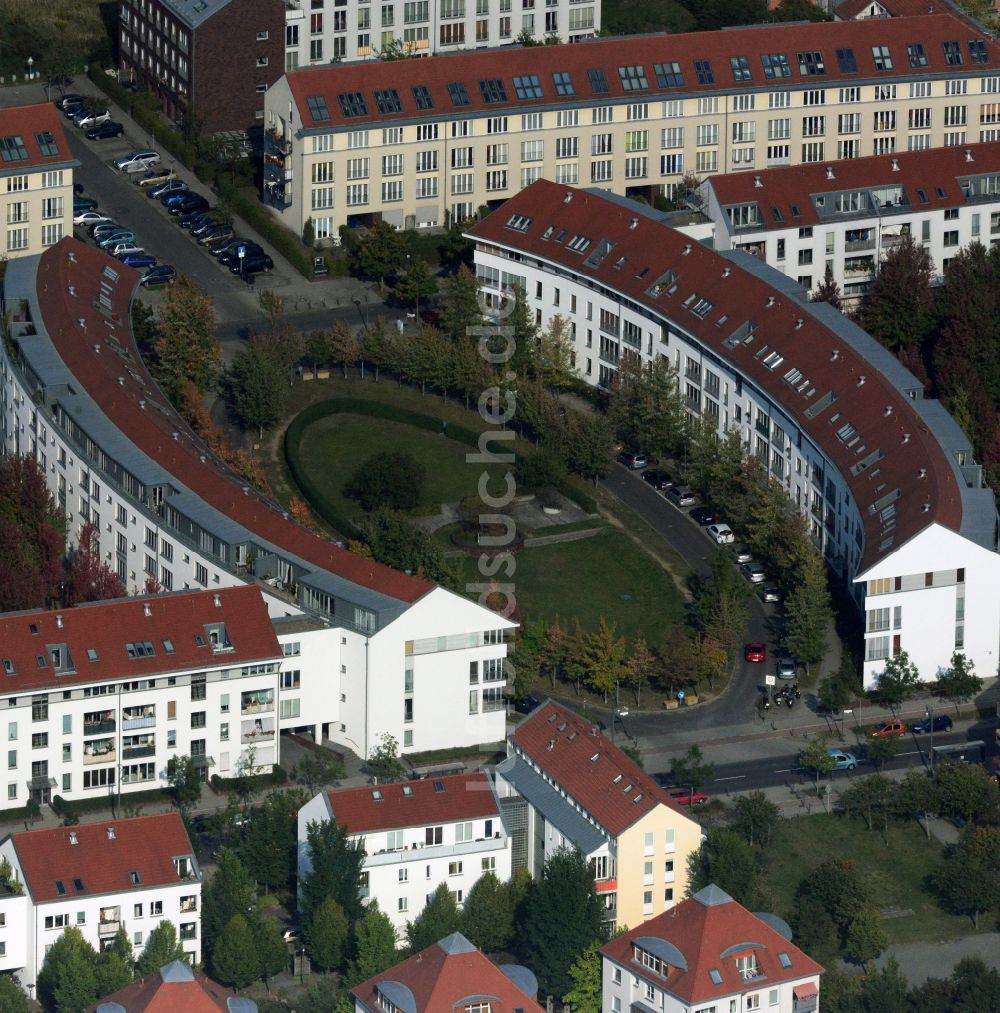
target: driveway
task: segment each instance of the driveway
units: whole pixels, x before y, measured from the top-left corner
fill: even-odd
[[[875,963],[882,968],[890,956],[895,958],[911,987],[921,985],[929,978],[947,978],[960,960],[969,957],[979,958],[990,968],[1000,970],[1000,932],[967,936],[951,942],[897,944],[889,947]]]

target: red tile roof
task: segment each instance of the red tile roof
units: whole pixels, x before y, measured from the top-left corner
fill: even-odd
[[[11,694],[46,688],[70,689],[75,686],[121,678],[147,678],[158,674],[219,664],[238,665],[281,659],[282,653],[261,594],[254,584],[211,591],[193,591],[93,603],[60,610],[0,614],[0,653],[5,669],[0,676],[0,692]],[[224,622],[232,649],[213,653],[205,625]],[[152,643],[153,656],[129,657],[125,643]],[[51,654],[53,648],[62,649],[62,674],[57,674]],[[66,672],[67,652],[73,668]],[[163,641],[168,641],[173,650],[168,652]],[[199,647],[196,635],[204,641]]]
[[[510,737],[513,747],[530,758],[611,834],[617,836],[660,804],[685,815],[650,776],[645,773],[624,753],[599,732],[596,725],[550,699],[520,723]]]
[[[117,1002],[128,1013],[215,1013],[230,1010],[226,1000],[237,995],[195,969],[191,969],[192,981],[164,981],[159,971],[152,972],[145,977],[105,997],[89,1008],[88,1013],[96,1013],[104,1003]]]
[[[1000,65],[1000,45],[949,10],[919,18],[848,21],[829,23],[787,23],[711,32],[597,39],[573,44],[524,48],[513,46],[390,62],[366,61],[295,70],[286,74],[303,128],[350,129],[367,123],[520,109],[655,99],[746,90],[821,88],[828,85],[995,72]],[[763,72],[762,54],[786,53],[792,76],[768,80]],[[647,90],[625,90],[618,69],[625,65],[643,65],[649,86]],[[815,51],[821,52],[826,74],[804,77],[799,71],[797,53]],[[654,64],[678,62],[684,83],[668,87],[658,85]],[[518,98],[513,76],[538,75],[542,97]],[[486,103],[478,82],[491,78],[502,79],[507,99]],[[360,91],[367,109],[363,115],[346,117],[339,95]],[[379,112],[374,90],[398,89],[400,111]],[[958,67],[946,64],[942,43],[961,39],[963,64]],[[875,71],[872,45],[888,46],[894,67],[888,71]],[[988,63],[972,65],[966,41],[977,37],[985,42]],[[911,68],[906,45],[918,41],[925,45],[927,66]],[[571,74],[574,97],[557,94],[552,76],[556,71]],[[751,78],[737,83],[730,65],[730,57],[746,56]],[[858,70],[840,71],[836,50],[853,49]],[[425,85],[434,104],[431,110],[418,109],[412,88]],[[699,85],[694,61],[710,60],[714,81]],[[469,102],[456,107],[449,94],[448,84],[462,82]],[[594,92],[587,74],[591,69],[603,69],[607,90]],[[316,119],[307,99],[323,97],[329,118]]]
[[[710,886],[671,909],[615,938],[602,947],[602,953],[632,974],[663,988],[685,1004],[708,1002],[733,993],[759,988],[763,989],[823,973],[824,969],[758,915],[752,913],[716,887]],[[670,944],[659,951],[672,954],[665,980],[634,959],[635,941],[652,939]],[[736,957],[753,954],[762,974],[751,983],[744,980],[736,965]],[[778,958],[781,953],[788,955],[790,966],[784,968]],[[710,976],[712,970],[719,971],[720,983],[715,985]],[[651,953],[656,947],[640,942],[641,947]],[[672,961],[678,957],[686,964],[686,968]]]
[[[452,1013],[463,1004],[477,1001],[476,997],[488,997],[491,1013],[512,1013],[519,1009],[527,1013],[540,1013],[542,1008],[536,1000],[536,996],[526,994],[499,968],[457,932],[353,988],[351,993],[367,1010],[380,1011],[385,1009],[378,999],[381,992],[391,1003],[400,997],[399,986],[408,989],[412,997],[404,1008],[411,1008],[420,1013]]]
[[[326,794],[336,822],[353,833],[431,824],[441,824],[480,818],[499,817],[499,808],[488,777],[483,771],[380,785],[375,787],[333,789]]]
[[[142,451],[213,508],[266,541],[344,579],[404,602],[413,602],[433,588],[433,584],[349,552],[299,526],[218,462],[167,402],[144,367],[136,349],[129,324],[129,305],[139,275],[100,251],[68,236],[40,256],[37,278],[37,295],[44,312],[44,326],[58,353],[82,387],[120,431]],[[104,315],[98,307],[103,285],[111,300],[111,315]],[[119,272],[115,283],[104,272],[109,269]]]
[[[68,164],[79,165],[70,149],[58,111],[51,102],[0,109],[0,137],[21,137],[28,158],[15,161],[5,160],[1,163],[5,174],[11,174],[21,170],[63,166]],[[50,133],[56,148],[55,154],[43,153],[38,134]]]
[[[860,572],[934,522],[958,532],[962,519],[961,493],[945,452],[903,394],[833,331],[813,316],[808,307],[715,252],[641,212],[591,191],[571,191],[573,199],[566,203],[567,188],[542,180],[517,194],[469,231],[477,240],[525,253],[592,279],[667,318],[671,318],[770,397],[832,461],[854,496],[865,532]],[[594,268],[584,264],[586,255],[568,249],[568,238],[577,234],[614,243],[614,252]],[[652,284],[670,269],[678,273],[676,294],[651,295]],[[750,320],[757,326],[756,339],[727,347],[726,341]],[[880,504],[898,492],[893,528],[883,529]],[[706,299],[710,306],[702,319],[683,304],[690,298]],[[542,238],[549,225],[568,230],[566,244]],[[765,346],[781,357],[778,368],[768,368],[759,354]],[[524,233],[506,226],[514,214],[531,219]],[[851,473],[861,460],[880,450],[883,455],[875,464]],[[858,439],[838,439],[838,430],[850,423]],[[814,409],[830,391],[837,397],[832,406]],[[624,256],[626,270],[614,266]],[[838,426],[829,424],[836,413]]]
[[[757,172],[735,173],[707,177],[705,182],[713,188],[722,206],[749,203],[758,204],[763,228],[785,229],[837,220],[851,221],[858,214],[820,218],[812,199],[812,195],[890,185],[903,186],[911,207],[900,207],[896,213],[903,214],[968,204],[957,179],[1000,171],[1000,141],[876,156],[766,169]],[[791,205],[798,207],[801,215],[794,217]],[[920,199],[917,189],[924,190],[926,201]],[[753,227],[740,232],[754,232]],[[943,198],[936,190],[943,189]]]
[[[131,876],[132,870],[139,873],[141,887],[176,885],[185,882],[178,875],[172,859],[193,856],[193,849],[179,813],[170,812],[132,818],[14,832],[11,836],[27,889],[35,903],[70,899],[74,897],[128,892],[136,888]],[[82,893],[74,887],[75,878],[83,883]],[[66,893],[60,893],[56,882],[62,883]]]

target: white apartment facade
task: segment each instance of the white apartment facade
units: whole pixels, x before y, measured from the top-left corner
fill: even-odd
[[[179,815],[175,812],[125,819],[16,832],[0,841],[0,856],[11,863],[17,881],[23,885],[22,906],[17,923],[5,928],[18,954],[18,964],[9,955],[2,962],[31,993],[49,949],[68,926],[76,926],[96,951],[109,948],[119,928],[124,928],[138,958],[152,930],[166,919],[174,925],[187,960],[193,964],[201,961],[201,870]]]
[[[908,236],[927,250],[939,279],[952,256],[976,241],[988,247],[1000,240],[1000,142],[992,142],[886,156],[874,156],[841,163],[766,170],[756,173],[709,177],[700,185],[695,203],[713,223],[716,250],[743,249],[795,280],[807,290],[815,290],[829,272],[840,287],[845,304],[858,302],[868,289],[885,257]]]
[[[534,48],[505,48],[362,67],[350,64],[290,71],[265,94],[266,147],[262,196],[278,217],[298,235],[311,217],[318,240],[334,239],[340,226],[383,220],[399,228],[418,228],[464,220],[484,206],[494,207],[541,177],[569,186],[592,185],[652,202],[660,194],[671,196],[687,173],[699,176],[959,145],[996,138],[993,122],[1000,85],[1000,46],[950,9],[921,17],[743,29],[687,35],[654,35]]]
[[[363,0],[337,0],[336,4],[317,0],[285,0],[285,71],[313,65],[378,59],[381,54],[398,51],[411,57],[514,44],[523,34],[538,42],[553,36],[567,42],[578,42],[600,34],[601,0],[549,0],[536,6],[536,0],[392,0],[380,3]]]
[[[460,908],[477,880],[488,872],[504,883],[511,875],[511,846],[490,774],[478,772],[360,788],[341,788],[318,794],[298,811],[298,882],[313,868],[306,837],[309,824],[334,820],[347,829],[351,842],[361,841],[366,851],[361,888],[365,903],[377,901],[380,910],[392,920],[400,939],[404,939],[406,924],[418,917],[431,895],[444,882]]]
[[[73,174],[79,163],[72,155],[57,109],[49,103],[0,109],[0,220],[3,224],[4,234],[0,255],[9,260],[36,255],[73,232]]]
[[[690,412],[714,420],[720,433],[736,428],[807,519],[814,539],[843,580],[856,583],[857,606],[867,614],[863,653],[865,686],[871,686],[887,658],[905,649],[927,681],[949,664],[954,650],[964,651],[984,678],[995,676],[1000,655],[1000,610],[986,588],[1000,578],[996,507],[966,437],[938,401],[924,399],[922,386],[892,355],[829,306],[808,302],[808,293],[758,259],[740,252],[716,253],[665,225],[657,213],[599,191],[575,192],[542,181],[473,228],[477,274],[488,299],[498,301],[515,286],[521,286],[544,328],[557,313],[567,322],[578,374],[589,383],[609,387],[623,355],[647,362],[664,357],[675,369]],[[935,566],[917,568],[911,552],[933,543]]]
[[[793,944],[791,931],[785,921],[771,914],[752,914],[715,885],[709,885],[681,902],[674,910],[633,927],[602,947],[602,1010],[614,1013],[636,1009],[653,1009],[669,1013],[715,1013],[766,1010],[770,1013],[813,1013],[819,1008],[820,980],[824,969]]]
[[[320,666],[322,701],[295,693],[276,717],[281,728],[306,728],[364,756],[390,733],[405,752],[502,742],[504,736],[503,667],[508,632],[515,624],[483,606],[423,580],[357,556],[308,531],[219,463],[163,398],[138,357],[128,324],[130,299],[138,274],[73,239],[39,257],[11,263],[5,281],[6,304],[13,309],[12,342],[0,352],[0,432],[6,452],[34,455],[58,504],[65,510],[72,541],[86,520],[99,528],[101,554],[131,593],[140,593],[148,576],[164,590],[216,590],[256,583],[283,642],[297,643],[306,660],[280,656],[289,691],[296,689],[294,672]]]

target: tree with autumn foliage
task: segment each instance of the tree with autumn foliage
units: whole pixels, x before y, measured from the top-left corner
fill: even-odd
[[[829,304],[838,311],[842,310],[841,290],[834,277],[831,269],[827,268],[824,278],[811,295],[811,302],[824,302]]]
[[[216,336],[216,318],[212,300],[188,277],[182,275],[166,292],[159,306],[158,329],[153,348],[154,356],[152,365],[155,378],[172,403],[180,403],[190,381],[200,393],[206,391],[216,379],[221,359],[220,351]]]
[[[76,548],[71,552],[68,563],[68,570],[63,597],[65,605],[70,606],[84,602],[124,597],[126,592],[117,573],[101,558],[98,527],[88,520],[80,529]]]
[[[66,536],[64,515],[49,493],[43,472],[33,457],[12,455],[0,460],[0,611],[14,611],[49,606],[60,597],[60,585],[64,578],[63,562]]]
[[[342,366],[344,378],[348,377],[348,367],[357,362],[361,357],[361,347],[350,326],[342,321],[336,321],[332,326],[328,336],[331,357],[335,362],[339,362]]]

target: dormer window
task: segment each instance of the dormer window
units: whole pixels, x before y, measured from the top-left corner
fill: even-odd
[[[761,970],[755,955],[750,954],[736,958],[736,966],[738,972],[744,980],[750,980],[761,976]]]
[[[663,978],[667,977],[668,970],[667,966],[662,959],[649,952],[638,945],[633,944],[633,959],[637,963]]]

